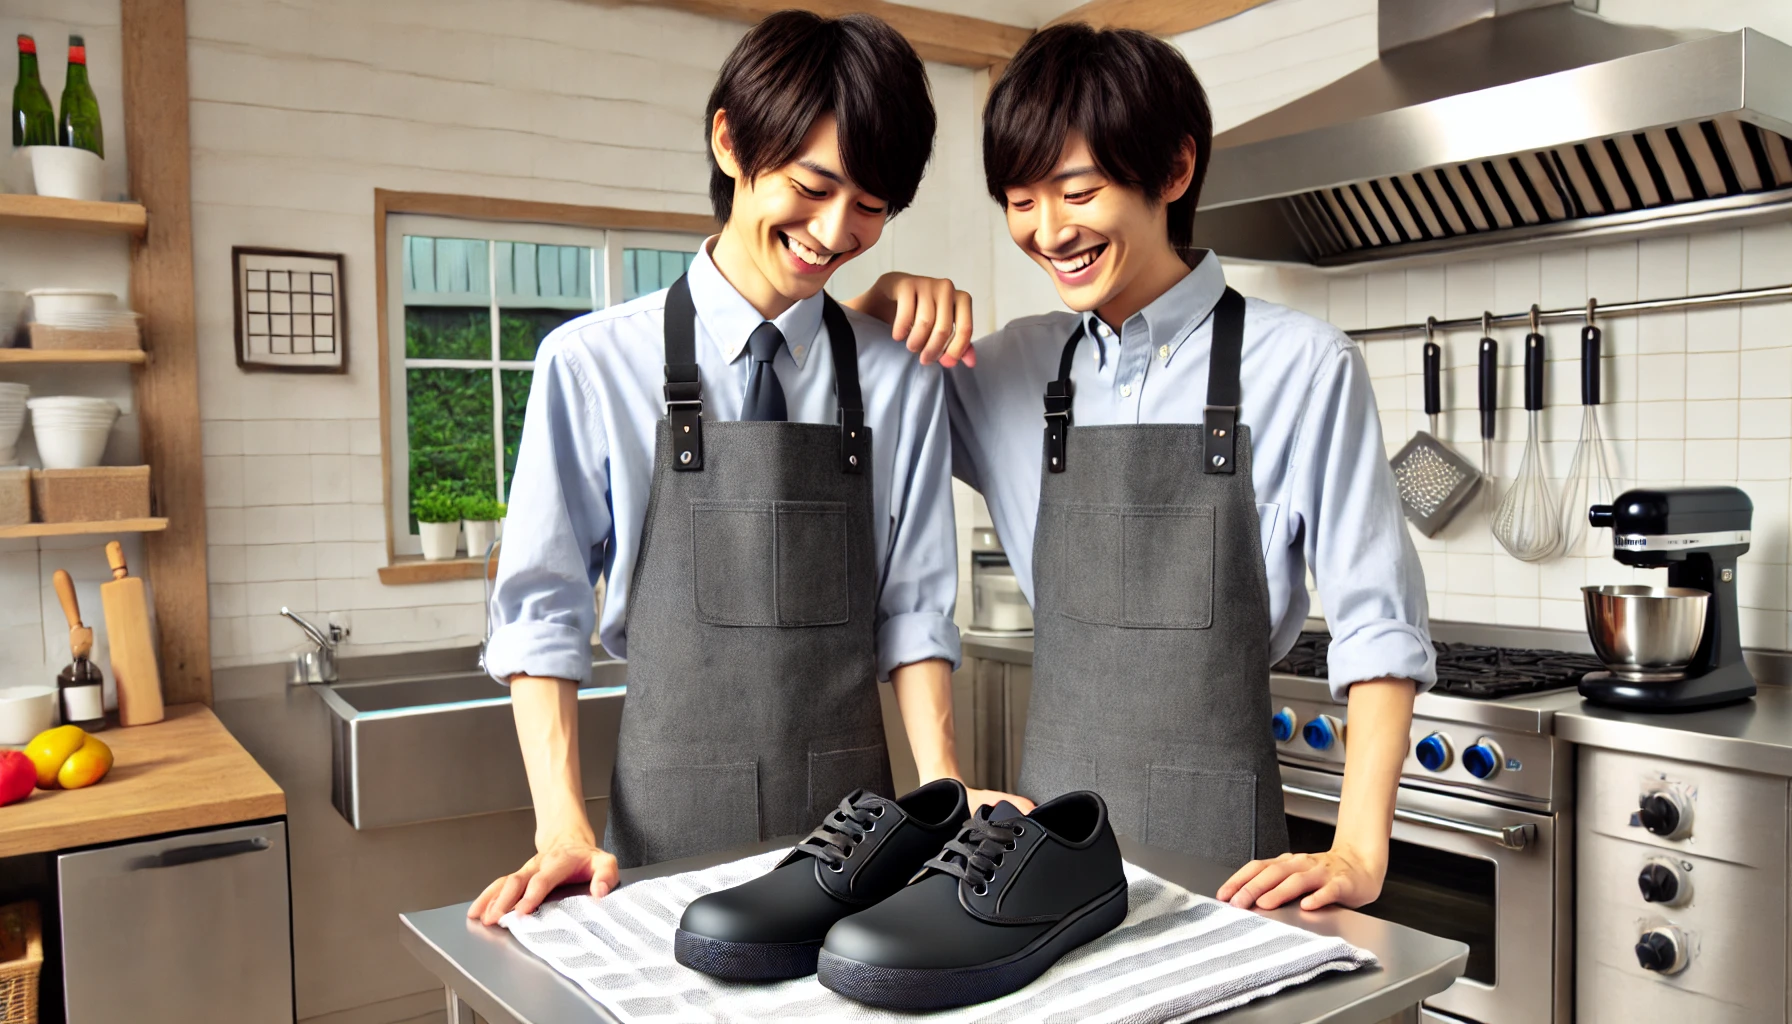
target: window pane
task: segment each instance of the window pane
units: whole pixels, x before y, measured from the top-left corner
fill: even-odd
[[[492,495],[495,488],[491,370],[411,368],[407,370],[408,442],[410,457],[410,491],[413,496],[437,488],[460,495]]]
[[[624,302],[670,286],[681,275],[688,269],[696,252],[646,249],[624,249],[623,257]]]
[[[440,238],[408,235],[404,237],[404,290],[406,304],[469,306],[489,306],[488,242],[481,239]]]
[[[540,343],[552,330],[561,324],[584,314],[586,310],[537,309],[504,309],[500,310],[500,357],[505,360],[533,360]]]
[[[405,353],[408,358],[490,359],[490,306],[459,307],[407,306],[405,310]]]
[[[518,448],[522,435],[525,410],[532,379],[532,371],[520,370],[501,370],[501,379],[503,398],[503,421],[505,461],[505,476],[504,493],[508,496],[515,467]]]
[[[592,250],[588,247],[499,241],[495,243],[497,286],[500,306],[566,309],[588,311],[592,309],[591,292]]]

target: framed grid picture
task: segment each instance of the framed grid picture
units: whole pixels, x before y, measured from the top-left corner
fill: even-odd
[[[343,255],[238,246],[232,248],[237,363],[242,370],[305,373],[347,373],[347,342]]]

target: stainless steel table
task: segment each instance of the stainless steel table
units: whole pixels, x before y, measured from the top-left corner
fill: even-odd
[[[1416,1023],[1418,1003],[1450,986],[1465,968],[1469,949],[1462,943],[1437,937],[1348,910],[1332,909],[1309,913],[1288,906],[1263,915],[1325,935],[1337,936],[1378,955],[1381,967],[1331,975],[1206,1020],[1228,1024],[1376,1024],[1388,1021]],[[400,941],[445,987],[449,1024],[473,1024],[475,1012],[490,1024],[579,1024],[617,1021],[616,1017],[498,928],[488,928],[466,918],[467,902],[433,910],[400,915]],[[1226,867],[1121,840],[1126,859],[1195,892],[1211,895],[1230,873]],[[793,837],[698,857],[621,872],[624,883],[708,866],[793,844]]]

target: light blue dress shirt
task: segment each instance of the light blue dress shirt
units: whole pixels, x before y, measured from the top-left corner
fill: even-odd
[[[587,681],[596,611],[593,590],[601,573],[607,581],[599,640],[615,656],[627,657],[626,615],[652,481],[656,428],[664,416],[664,291],[572,320],[551,333],[539,348],[509,500],[508,516],[490,611],[495,627],[486,655],[487,670],[500,681],[516,674]],[[873,522],[879,579],[875,626],[879,678],[901,665],[935,658],[959,663],[961,638],[953,621],[957,566],[943,378],[937,367],[921,366],[883,323],[847,310],[855,331],[866,421],[873,431]],[[697,319],[697,354],[707,420],[739,420],[751,361],[745,344],[763,318],[725,279],[710,258],[707,241],[687,272]],[[787,342],[773,360],[793,422],[837,423],[833,360],[818,295],[793,306],[774,321]]]
[[[1353,341],[1332,325],[1279,305],[1249,299],[1244,330],[1239,422],[1250,427],[1255,489],[1269,586],[1272,663],[1285,655],[1298,637],[1310,606],[1305,574],[1311,565],[1333,638],[1328,659],[1333,694],[1342,700],[1351,682],[1391,676],[1435,683],[1435,653],[1429,638],[1426,590],[1419,561],[1405,526],[1365,362]],[[952,425],[955,473],[983,494],[1020,586],[1032,602],[1034,536],[1041,486],[1044,387],[1056,377],[1064,343],[1077,323],[1077,314],[1059,312],[1016,320],[976,344],[978,365],[948,370],[948,406]],[[1219,262],[1210,252],[1189,275],[1115,331],[1090,312],[1072,371],[1075,425],[1200,423],[1206,402],[1212,310],[1226,286]]]

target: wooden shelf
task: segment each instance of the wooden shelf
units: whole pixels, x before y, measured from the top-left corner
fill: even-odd
[[[169,519],[161,517],[102,521],[55,523],[33,523],[0,528],[0,540],[8,539],[103,534],[155,532],[168,529]]]
[[[0,365],[13,364],[42,364],[101,363],[144,364],[148,355],[142,350],[54,349],[0,348]]]
[[[485,563],[485,557],[431,561],[416,557],[401,557],[395,563],[379,568],[379,580],[386,585],[400,585],[430,583],[464,579],[476,579],[480,577]],[[491,559],[492,576],[495,577],[498,559]]]
[[[0,194],[0,226],[71,230],[92,233],[119,234],[142,237],[147,233],[147,213],[145,207],[139,203],[86,201],[32,195]]]

